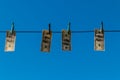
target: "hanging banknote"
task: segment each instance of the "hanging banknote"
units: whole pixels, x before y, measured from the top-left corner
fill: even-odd
[[[50,52],[51,40],[52,34],[51,30],[49,33],[49,30],[43,30],[42,34],[42,38],[41,51],[44,52]]]
[[[71,32],[69,30],[69,32],[66,30],[62,30],[62,50],[69,51],[71,50]]]
[[[104,47],[104,31],[101,29],[96,29],[95,31],[94,44],[94,49],[97,51],[104,51],[105,50]]]
[[[7,31],[6,34],[6,38],[5,51],[15,51],[15,44],[16,36],[16,32],[14,31],[10,32],[12,31]]]

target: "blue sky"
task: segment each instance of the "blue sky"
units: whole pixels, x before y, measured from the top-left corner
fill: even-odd
[[[61,49],[61,34],[53,34],[52,36],[52,40],[51,51],[49,54],[43,53],[40,50],[41,41],[42,35],[41,33],[17,33],[16,41],[16,45],[15,52],[11,53],[6,53],[4,52],[5,42],[5,38],[6,34],[4,33],[0,33],[0,80],[49,80],[47,79],[54,80],[120,80],[120,58],[119,43],[120,39],[119,37],[120,33],[105,33],[105,52],[98,52],[94,51],[94,33],[84,33],[72,34],[72,51],[70,52],[63,52]],[[15,24],[15,30],[27,30],[40,31],[44,29],[48,29],[48,23],[51,22],[53,31],[60,31],[63,29],[67,29],[67,25],[70,20],[71,24],[71,29],[74,30],[93,30],[100,27],[100,22],[103,21],[104,23],[104,29],[107,30],[120,30],[120,10],[119,12],[120,5],[120,1],[118,0],[0,0],[0,30],[3,31],[11,29],[11,24],[14,20]]]

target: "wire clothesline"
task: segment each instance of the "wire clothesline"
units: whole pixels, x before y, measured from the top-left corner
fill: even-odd
[[[14,30],[14,21],[12,24],[11,31],[15,31],[17,33],[42,33],[42,30],[38,31],[32,30],[28,31],[24,30],[19,30],[21,31]],[[95,30],[83,30],[73,31],[70,29],[71,23],[69,21],[68,27],[68,31],[70,31],[72,33],[88,33],[95,32]],[[103,32],[120,32],[120,30],[104,30],[103,27],[103,20],[101,23],[101,29],[105,31]],[[61,31],[55,31],[51,30],[51,24],[49,22],[48,26],[49,30],[48,28],[49,32],[52,31],[52,33],[61,33]],[[1,29],[0,33],[6,33],[6,31],[2,31]]]

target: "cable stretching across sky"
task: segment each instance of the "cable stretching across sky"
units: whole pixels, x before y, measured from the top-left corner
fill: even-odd
[[[24,30],[22,30],[18,31],[20,30],[15,30],[17,34],[18,33],[42,33],[42,30],[38,31],[34,31],[30,30],[31,31],[27,30],[28,31]],[[72,31],[71,29],[71,33],[91,33],[95,31],[93,30],[80,30]],[[120,32],[120,30],[104,30],[104,32]],[[51,30],[53,34],[54,33],[61,33],[61,31],[57,31]],[[6,31],[4,31],[0,30],[0,33],[6,33]],[[13,22],[12,25],[13,29],[15,29],[14,24]],[[103,22],[101,22],[102,27],[103,26]],[[49,25],[51,25],[50,23]],[[70,27],[70,24],[69,25]]]

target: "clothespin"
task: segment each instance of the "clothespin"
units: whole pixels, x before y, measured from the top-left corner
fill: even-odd
[[[49,35],[51,31],[51,25],[50,22],[48,26],[49,28]]]
[[[68,26],[68,34],[70,34],[70,29],[71,23],[69,21]]]
[[[101,25],[101,29],[104,34],[103,22],[102,20]]]
[[[11,30],[11,34],[13,34],[14,28],[14,21],[12,24]]]

